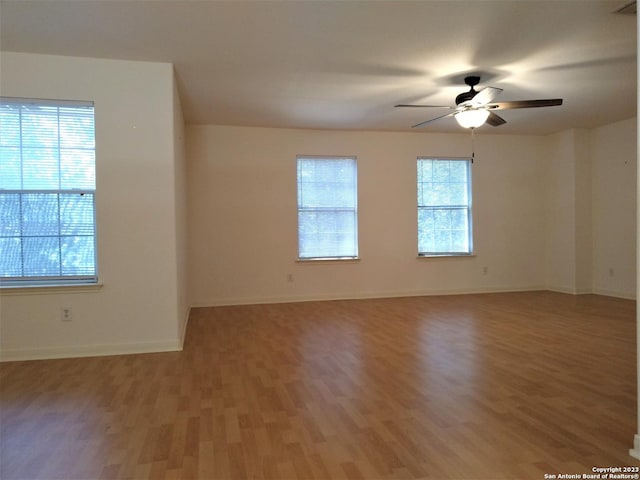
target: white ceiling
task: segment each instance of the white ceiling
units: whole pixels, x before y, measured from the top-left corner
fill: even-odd
[[[546,134],[570,128],[590,128],[636,116],[636,15],[611,14],[630,0],[377,1],[369,0],[230,1],[0,0],[0,46],[7,51],[166,62],[174,64],[187,123],[333,129],[409,130],[411,125],[442,114],[442,109],[394,109],[396,103],[421,103],[453,105],[455,96],[468,89],[463,82],[464,75],[478,72],[482,77],[480,87],[489,85],[505,89],[497,101],[549,98],[564,98],[564,106],[499,112],[509,123],[499,127],[483,126],[480,132]],[[454,119],[448,118],[419,130],[425,132],[461,131]]]

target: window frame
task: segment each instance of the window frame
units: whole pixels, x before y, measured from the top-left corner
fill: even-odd
[[[65,288],[70,286],[81,287],[90,287],[99,286],[98,259],[98,232],[96,209],[96,196],[97,192],[96,177],[96,123],[95,106],[93,101],[60,100],[9,97],[2,96],[0,100],[0,104],[7,105],[42,107],[56,107],[55,116],[59,128],[56,134],[53,150],[55,152],[58,175],[61,175],[62,151],[82,150],[90,152],[93,181],[92,189],[77,182],[66,188],[62,186],[63,177],[58,177],[58,185],[54,188],[25,188],[24,181],[25,151],[35,147],[25,146],[22,113],[19,114],[19,129],[17,137],[18,145],[5,145],[6,148],[16,148],[19,161],[21,188],[0,188],[0,195],[18,195],[18,209],[20,217],[16,219],[19,225],[19,233],[14,237],[8,235],[2,238],[18,238],[20,242],[20,260],[24,264],[24,239],[29,237],[23,229],[23,204],[27,195],[48,195],[55,196],[53,203],[57,205],[53,224],[57,224],[56,233],[37,232],[32,238],[49,238],[56,239],[58,246],[58,255],[56,260],[58,275],[26,275],[22,266],[22,276],[0,276],[0,288],[9,291],[35,287]],[[93,141],[91,147],[62,147],[60,130],[61,108],[84,108],[91,109],[92,134],[89,138]],[[62,231],[63,197],[76,195],[85,196],[92,195],[89,209],[91,220],[89,234],[66,234]],[[91,274],[63,274],[63,264],[64,258],[62,254],[63,240],[67,237],[90,237],[92,252]],[[7,218],[17,218],[11,215]]]
[[[354,155],[296,155],[296,190],[297,198],[296,202],[297,210],[297,262],[325,262],[329,261],[348,262],[359,261],[359,238],[358,231],[359,227],[358,208],[358,176],[357,157]],[[301,160],[349,160],[354,162],[355,170],[353,187],[354,203],[354,207],[337,207],[332,210],[339,211],[353,212],[355,218],[354,233],[354,238],[353,238],[355,249],[354,255],[319,255],[305,256],[301,255],[301,232],[300,215],[302,211],[322,211],[322,207],[303,208],[300,204],[301,187],[300,176],[300,164]]]
[[[474,256],[473,209],[472,183],[473,184],[472,174],[473,158],[467,157],[418,156],[416,160],[416,223],[417,233],[416,238],[417,254],[418,258],[429,258],[433,257],[437,258],[448,257],[465,257]],[[453,204],[449,203],[440,205],[420,205],[420,161],[448,161],[465,162],[467,171],[466,178],[466,186],[467,204]],[[466,210],[467,228],[467,243],[468,247],[466,251],[421,251],[420,246],[420,213],[421,209],[460,210]]]

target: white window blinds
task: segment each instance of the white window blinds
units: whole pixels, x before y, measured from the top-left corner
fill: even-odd
[[[357,172],[356,159],[349,157],[297,157],[298,208],[298,233],[299,259],[358,258],[357,228]]]
[[[93,103],[0,98],[0,281],[5,284],[71,281],[93,282],[97,280],[95,235],[95,136]]]
[[[436,159],[418,158],[417,167],[418,231],[418,254],[423,256],[436,255],[463,255],[472,253],[471,178],[471,161],[467,159]]]

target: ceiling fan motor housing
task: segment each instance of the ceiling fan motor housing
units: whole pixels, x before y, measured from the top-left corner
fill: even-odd
[[[464,102],[471,100],[478,92],[474,88],[474,86],[478,85],[480,81],[480,76],[467,76],[464,80],[466,85],[470,86],[470,90],[468,92],[464,92],[458,95],[455,100],[456,106]]]

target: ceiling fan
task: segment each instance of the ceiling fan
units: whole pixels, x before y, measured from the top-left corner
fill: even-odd
[[[480,83],[480,76],[467,76],[464,81],[470,88],[469,92],[464,92],[458,95],[455,100],[456,106],[425,105],[417,104],[399,104],[394,107],[429,108],[445,108],[453,111],[448,113],[412,126],[412,128],[423,126],[452,115],[463,128],[476,128],[486,123],[495,127],[507,123],[504,119],[495,113],[494,110],[557,106],[563,103],[562,99],[523,100],[495,103],[491,103],[504,89],[493,87],[487,87],[477,91],[473,88]]]

